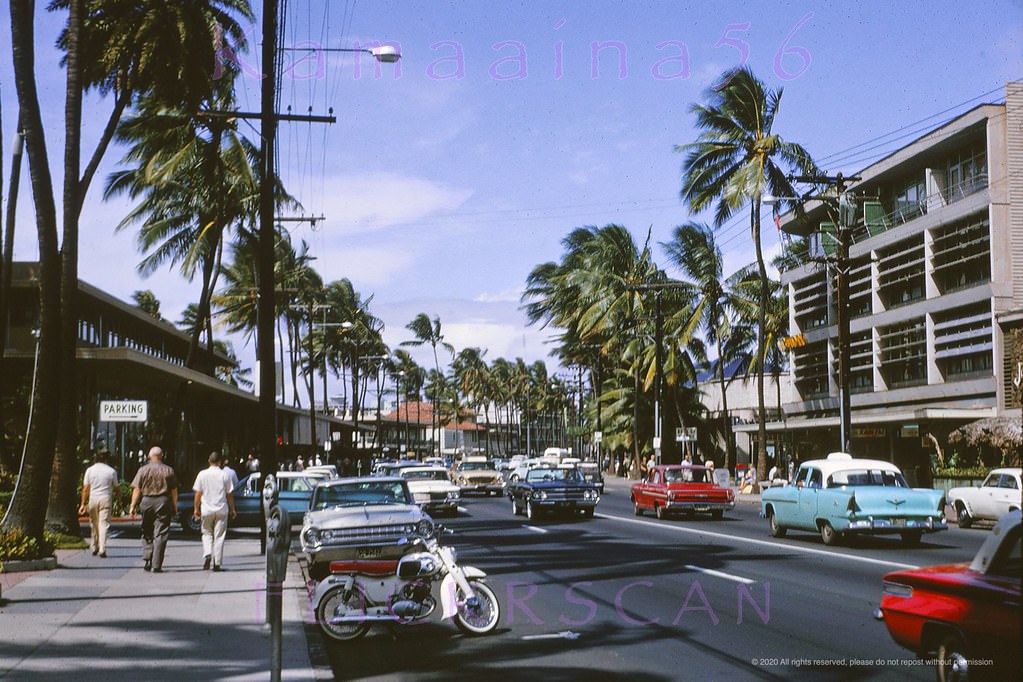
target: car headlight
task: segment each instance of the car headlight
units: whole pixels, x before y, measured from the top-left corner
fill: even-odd
[[[321,536],[319,530],[315,527],[309,527],[302,532],[302,541],[308,546],[315,547],[321,545]]]
[[[430,518],[423,518],[418,524],[416,528],[416,533],[422,537],[428,537],[434,534],[434,524]]]
[[[447,493],[448,500],[449,499],[457,499],[458,497],[458,492],[456,491],[451,491]]]

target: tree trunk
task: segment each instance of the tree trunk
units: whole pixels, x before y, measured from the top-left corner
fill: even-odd
[[[47,494],[52,470],[60,376],[60,268],[57,239],[57,222],[52,181],[34,73],[34,2],[30,0],[11,0],[10,5],[14,76],[25,135],[35,207],[39,261],[39,334],[33,397],[30,408],[30,425],[27,430],[26,454],[16,491],[2,525],[5,530],[18,529],[35,538],[42,538],[45,517]]]
[[[764,383],[766,346],[766,313],[769,297],[769,291],[766,268],[762,249],[760,229],[760,197],[758,193],[753,199],[751,215],[753,238],[755,244],[758,269],[760,277],[760,295],[758,315],[757,372],[758,421],[758,440],[756,458],[756,481],[765,480],[767,472],[766,423],[766,407]],[[753,488],[759,490],[758,482]]]
[[[24,137],[22,133],[22,126],[19,116],[18,130],[12,155],[11,172],[8,190],[8,203],[6,209],[6,220],[3,243],[3,268],[0,274],[0,376],[4,376],[3,367],[8,325],[9,298],[11,289],[13,262],[13,248],[16,220],[16,211],[24,146]],[[18,466],[17,453],[7,451],[5,438],[0,434],[0,466],[4,471],[15,472]],[[0,425],[5,423],[3,416],[3,403],[0,399]],[[2,167],[2,155],[0,155],[0,167]]]
[[[730,471],[735,459],[735,439],[733,434],[732,427],[727,400],[727,385],[725,381],[724,367],[725,363],[722,353],[722,346],[720,338],[717,338],[717,348],[719,371],[719,378],[722,400],[722,420],[724,429],[725,445],[725,455],[724,468]]]
[[[49,496],[46,524],[49,529],[62,533],[77,535],[79,530],[76,493],[80,468],[78,460],[79,395],[76,378],[78,270],[78,226],[80,205],[79,192],[82,92],[78,47],[82,18],[82,0],[70,0],[67,35],[64,178],[63,201],[63,234],[61,248],[61,380],[64,390],[60,390],[57,442]]]

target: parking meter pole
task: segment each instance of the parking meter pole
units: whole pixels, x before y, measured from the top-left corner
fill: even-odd
[[[267,611],[270,627],[270,682],[277,682],[281,681],[282,656],[282,611],[283,583],[286,575],[288,554],[290,547],[290,522],[287,510],[275,505],[267,522]]]
[[[261,540],[266,558],[267,595],[266,602],[266,623],[272,625],[271,609],[272,605],[270,583],[273,579],[271,575],[273,559],[273,541],[279,532],[277,528],[272,526],[274,515],[274,511],[277,507],[278,497],[278,490],[276,478],[273,474],[268,474],[265,479],[261,499],[262,508],[264,513],[262,527]]]

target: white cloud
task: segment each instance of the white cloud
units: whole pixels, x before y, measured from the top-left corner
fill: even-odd
[[[325,183],[326,191],[324,212],[326,216],[325,225],[342,229],[347,234],[367,233],[395,225],[411,223],[438,213],[454,211],[473,195],[472,190],[453,187],[430,180],[388,172],[337,174]]]
[[[508,303],[519,303],[523,292],[521,288],[516,287],[492,293],[485,292],[478,295],[472,300],[482,303],[493,303],[497,302]]]

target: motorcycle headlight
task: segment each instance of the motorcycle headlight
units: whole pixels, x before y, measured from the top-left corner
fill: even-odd
[[[321,538],[319,530],[315,527],[309,527],[303,532],[302,537],[304,543],[308,546],[319,546],[321,543]]]
[[[428,518],[423,518],[418,524],[416,528],[416,533],[422,537],[429,537],[433,535],[435,529],[432,520]]]

